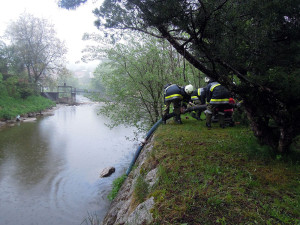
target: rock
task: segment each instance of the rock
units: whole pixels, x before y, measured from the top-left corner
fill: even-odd
[[[149,185],[150,189],[156,182],[157,180],[157,174],[158,168],[155,168],[152,170],[146,175],[145,180]]]
[[[1,121],[0,122],[0,127],[1,127],[5,125],[6,125],[6,123]]]
[[[111,174],[115,172],[115,168],[113,167],[108,167],[104,169],[103,170],[100,174],[100,177],[107,177],[111,175]]]
[[[151,223],[153,219],[152,215],[150,211],[153,208],[154,204],[154,197],[151,197],[151,198],[140,204],[138,206],[129,216],[127,222],[124,224],[129,225],[136,225],[149,224]]]
[[[37,119],[38,118],[24,118],[23,122],[35,122]]]
[[[152,215],[151,210],[154,206],[154,198],[152,197],[148,199],[144,202],[136,206],[133,194],[137,178],[141,175],[140,173],[142,165],[145,165],[147,158],[153,147],[153,142],[152,138],[147,142],[142,151],[135,164],[137,168],[131,171],[131,172],[122,185],[116,197],[112,202],[105,217],[100,225],[131,225],[150,224],[153,219]],[[149,188],[157,181],[157,169],[153,167],[146,176],[145,182],[149,182]]]
[[[31,118],[36,116],[36,114],[34,113],[28,113],[28,117],[30,117]]]

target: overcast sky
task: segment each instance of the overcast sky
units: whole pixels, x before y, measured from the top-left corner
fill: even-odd
[[[57,32],[57,37],[61,40],[65,40],[68,50],[67,59],[70,64],[80,61],[81,55],[81,51],[87,43],[81,40],[84,32],[99,32],[93,24],[96,19],[92,12],[93,9],[101,5],[103,0],[90,0],[85,4],[79,7],[75,10],[70,10],[62,9],[57,6],[57,0],[8,0],[1,3],[0,12],[0,36],[2,36],[7,26],[11,20],[14,21],[18,19],[19,15],[25,12],[29,13],[37,17],[47,19],[50,23],[54,25]]]

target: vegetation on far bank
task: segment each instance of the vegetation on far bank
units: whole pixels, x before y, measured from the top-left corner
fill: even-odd
[[[14,118],[18,115],[23,115],[27,113],[35,112],[39,112],[41,111],[52,107],[55,106],[55,102],[52,101],[41,96],[35,95],[30,96],[24,99],[20,98],[15,98],[7,96],[3,95],[5,96],[0,96],[0,119],[3,120],[9,120]]]
[[[156,205],[152,211],[154,218],[153,224],[254,224],[300,224],[300,138],[295,140],[289,156],[276,155],[269,147],[259,145],[249,128],[242,125],[238,125],[224,129],[219,128],[218,124],[214,124],[211,130],[206,129],[204,121],[197,121],[190,117],[183,120],[184,125],[175,125],[172,120],[166,125],[159,127],[155,133],[155,138],[152,152],[140,171],[142,177],[154,168],[158,166],[158,181],[152,189],[146,191],[142,188],[135,187],[135,192],[144,191],[134,194],[140,197],[135,199],[141,202],[149,197],[154,196]],[[144,183],[137,182],[136,186]]]

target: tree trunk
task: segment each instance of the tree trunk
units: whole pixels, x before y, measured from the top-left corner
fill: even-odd
[[[283,154],[289,153],[288,152],[293,139],[293,135],[294,129],[292,124],[285,120],[284,115],[281,115],[281,117],[277,117],[275,121],[277,127],[271,127],[268,120],[258,113],[254,105],[247,103],[245,105],[245,109],[247,116],[250,121],[250,125],[252,130],[253,130],[254,134],[262,144],[266,144],[272,147],[274,151]],[[279,115],[279,113],[273,112],[274,115]],[[270,108],[270,111],[275,111],[275,109]]]
[[[27,72],[28,76],[29,82],[32,83],[32,78],[29,65],[26,65]]]
[[[250,108],[252,107],[245,107],[245,110],[248,118],[250,122],[250,126],[254,134],[254,136],[258,138],[258,139],[261,144],[266,144],[270,146],[274,149],[276,149],[277,143],[276,139],[273,134],[273,132],[267,124],[267,123],[257,116],[255,112]]]
[[[282,154],[288,153],[289,149],[289,147],[292,143],[293,139],[293,132],[294,130],[292,126],[284,126],[280,128],[280,134],[278,146],[278,152]]]

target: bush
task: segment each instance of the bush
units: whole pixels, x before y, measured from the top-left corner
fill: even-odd
[[[34,95],[34,92],[31,88],[27,87],[21,87],[18,91],[20,95],[21,98],[24,99],[25,99],[30,96]]]
[[[0,118],[4,119],[5,120],[9,120],[14,116],[6,109],[1,109],[0,112]]]

